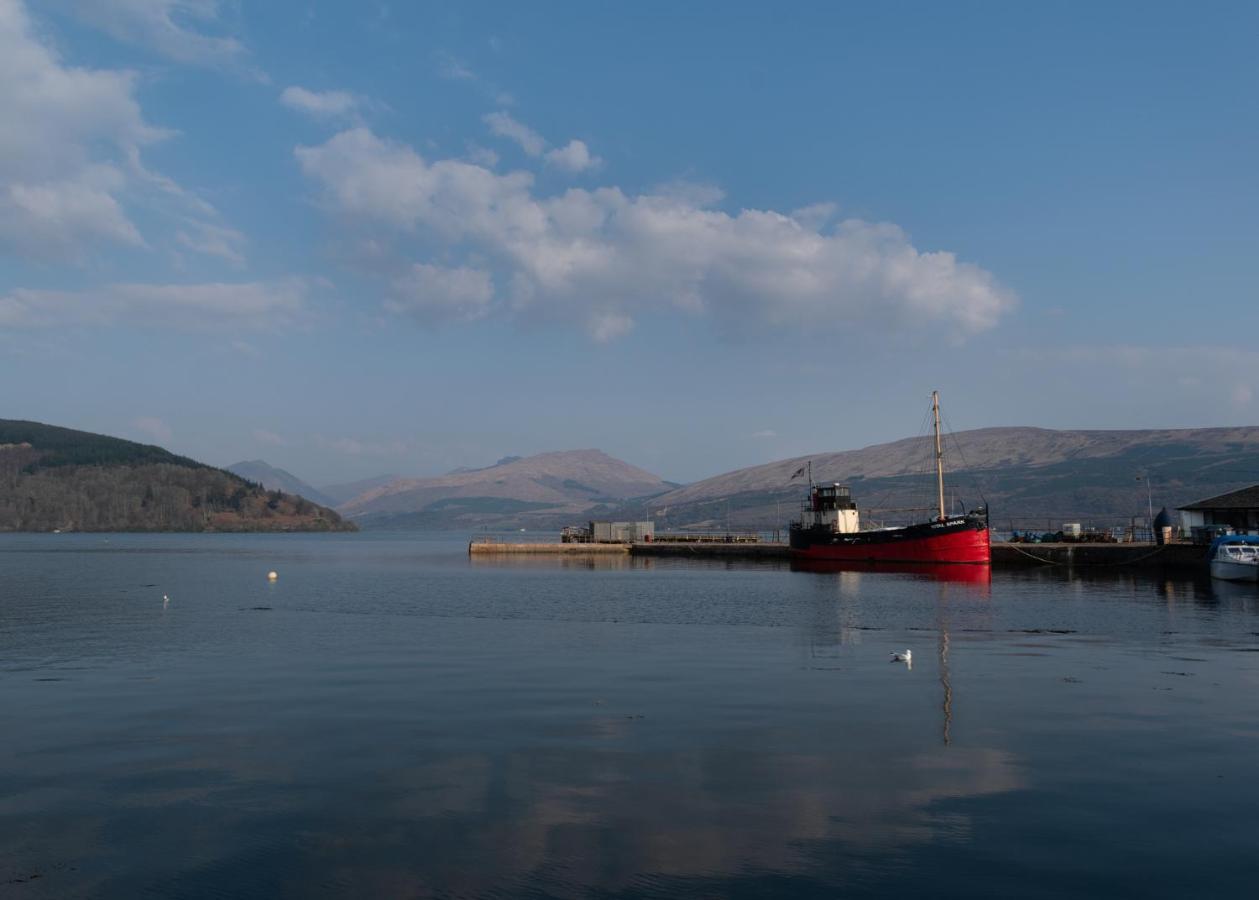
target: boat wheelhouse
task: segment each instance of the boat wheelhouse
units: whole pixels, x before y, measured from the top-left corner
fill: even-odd
[[[838,483],[810,485],[810,491],[799,521],[790,524],[789,543],[792,554],[797,558],[835,561],[925,564],[990,564],[991,556],[987,508],[983,507],[960,516],[946,511],[938,392],[932,392],[937,486],[938,515],[929,521],[905,526],[862,530],[859,512],[848,485]]]
[[[1259,582],[1259,535],[1227,535],[1215,538],[1208,554],[1209,567],[1211,576],[1220,580]]]

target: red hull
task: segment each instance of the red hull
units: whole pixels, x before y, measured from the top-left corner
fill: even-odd
[[[855,562],[812,558],[801,556],[792,561],[792,570],[822,574],[850,573],[891,574],[906,575],[938,582],[959,583],[987,587],[991,580],[991,566],[981,564],[956,564],[897,562]]]
[[[991,561],[989,534],[986,528],[968,528],[939,534],[916,534],[897,540],[865,541],[854,543],[815,543],[807,547],[793,548],[793,555],[802,559],[859,562],[881,562],[988,565]]]

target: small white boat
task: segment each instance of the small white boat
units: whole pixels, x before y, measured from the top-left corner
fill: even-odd
[[[1230,536],[1218,538],[1213,544],[1209,559],[1210,573],[1213,578],[1232,581],[1242,581],[1259,582],[1259,536]]]

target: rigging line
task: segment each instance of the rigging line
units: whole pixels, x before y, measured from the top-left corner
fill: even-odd
[[[965,471],[970,472],[969,476],[973,485],[978,493],[981,501],[985,507],[988,506],[983,485],[977,471],[972,468],[966,458],[960,442],[956,436],[956,433],[946,415],[942,414],[946,429],[946,434],[960,458]]]
[[[928,425],[934,421],[935,406],[933,402],[926,409],[920,434],[923,444],[922,466],[918,474],[922,476],[922,487],[915,489],[920,491],[923,501],[931,501],[935,492],[935,469],[934,442],[928,431]]]
[[[869,510],[886,509],[888,497],[898,490],[898,486],[894,482],[896,478],[907,476],[911,478],[911,493],[914,489],[912,479],[920,473],[916,470],[914,452],[912,446],[909,452],[910,462],[902,476],[894,475],[883,476],[884,480],[891,482],[882,492],[873,505],[865,507]],[[911,440],[916,440],[924,435],[931,412],[929,407],[920,422],[917,432]]]

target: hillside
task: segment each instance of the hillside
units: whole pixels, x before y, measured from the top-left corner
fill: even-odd
[[[945,443],[950,498],[956,497],[959,506],[975,506],[986,497],[997,527],[1043,527],[1049,521],[1119,522],[1145,515],[1151,498],[1157,511],[1259,481],[1259,427],[1151,430],[1057,430],[1009,426],[968,431],[949,436]],[[803,479],[791,480],[792,474],[812,459],[814,480],[849,482],[864,516],[891,523],[916,516],[905,509],[931,505],[933,490],[931,438],[922,436],[850,451],[820,453],[747,468],[706,479],[653,498],[652,508],[657,520],[670,526],[723,527],[728,514],[735,528],[774,527],[793,515],[804,492]]]
[[[0,531],[317,531],[354,529],[337,514],[304,498],[277,491],[269,491],[232,473],[213,468],[154,446],[28,421],[0,420]]]
[[[226,466],[227,470],[247,480],[261,485],[265,488],[303,497],[317,504],[330,507],[336,504],[335,500],[286,470],[273,466],[262,460],[252,460],[239,462]]]
[[[345,483],[321,486],[318,490],[332,501],[329,505],[336,506],[347,502],[371,490],[395,480],[400,476],[393,474],[385,474]]]
[[[508,457],[491,467],[458,471],[440,477],[424,479],[399,479],[368,491],[338,508],[343,514],[363,524],[378,527],[447,528],[487,525],[525,524],[544,528],[572,522],[630,499],[663,492],[671,486],[657,476],[594,449],[545,453],[525,458]]]

